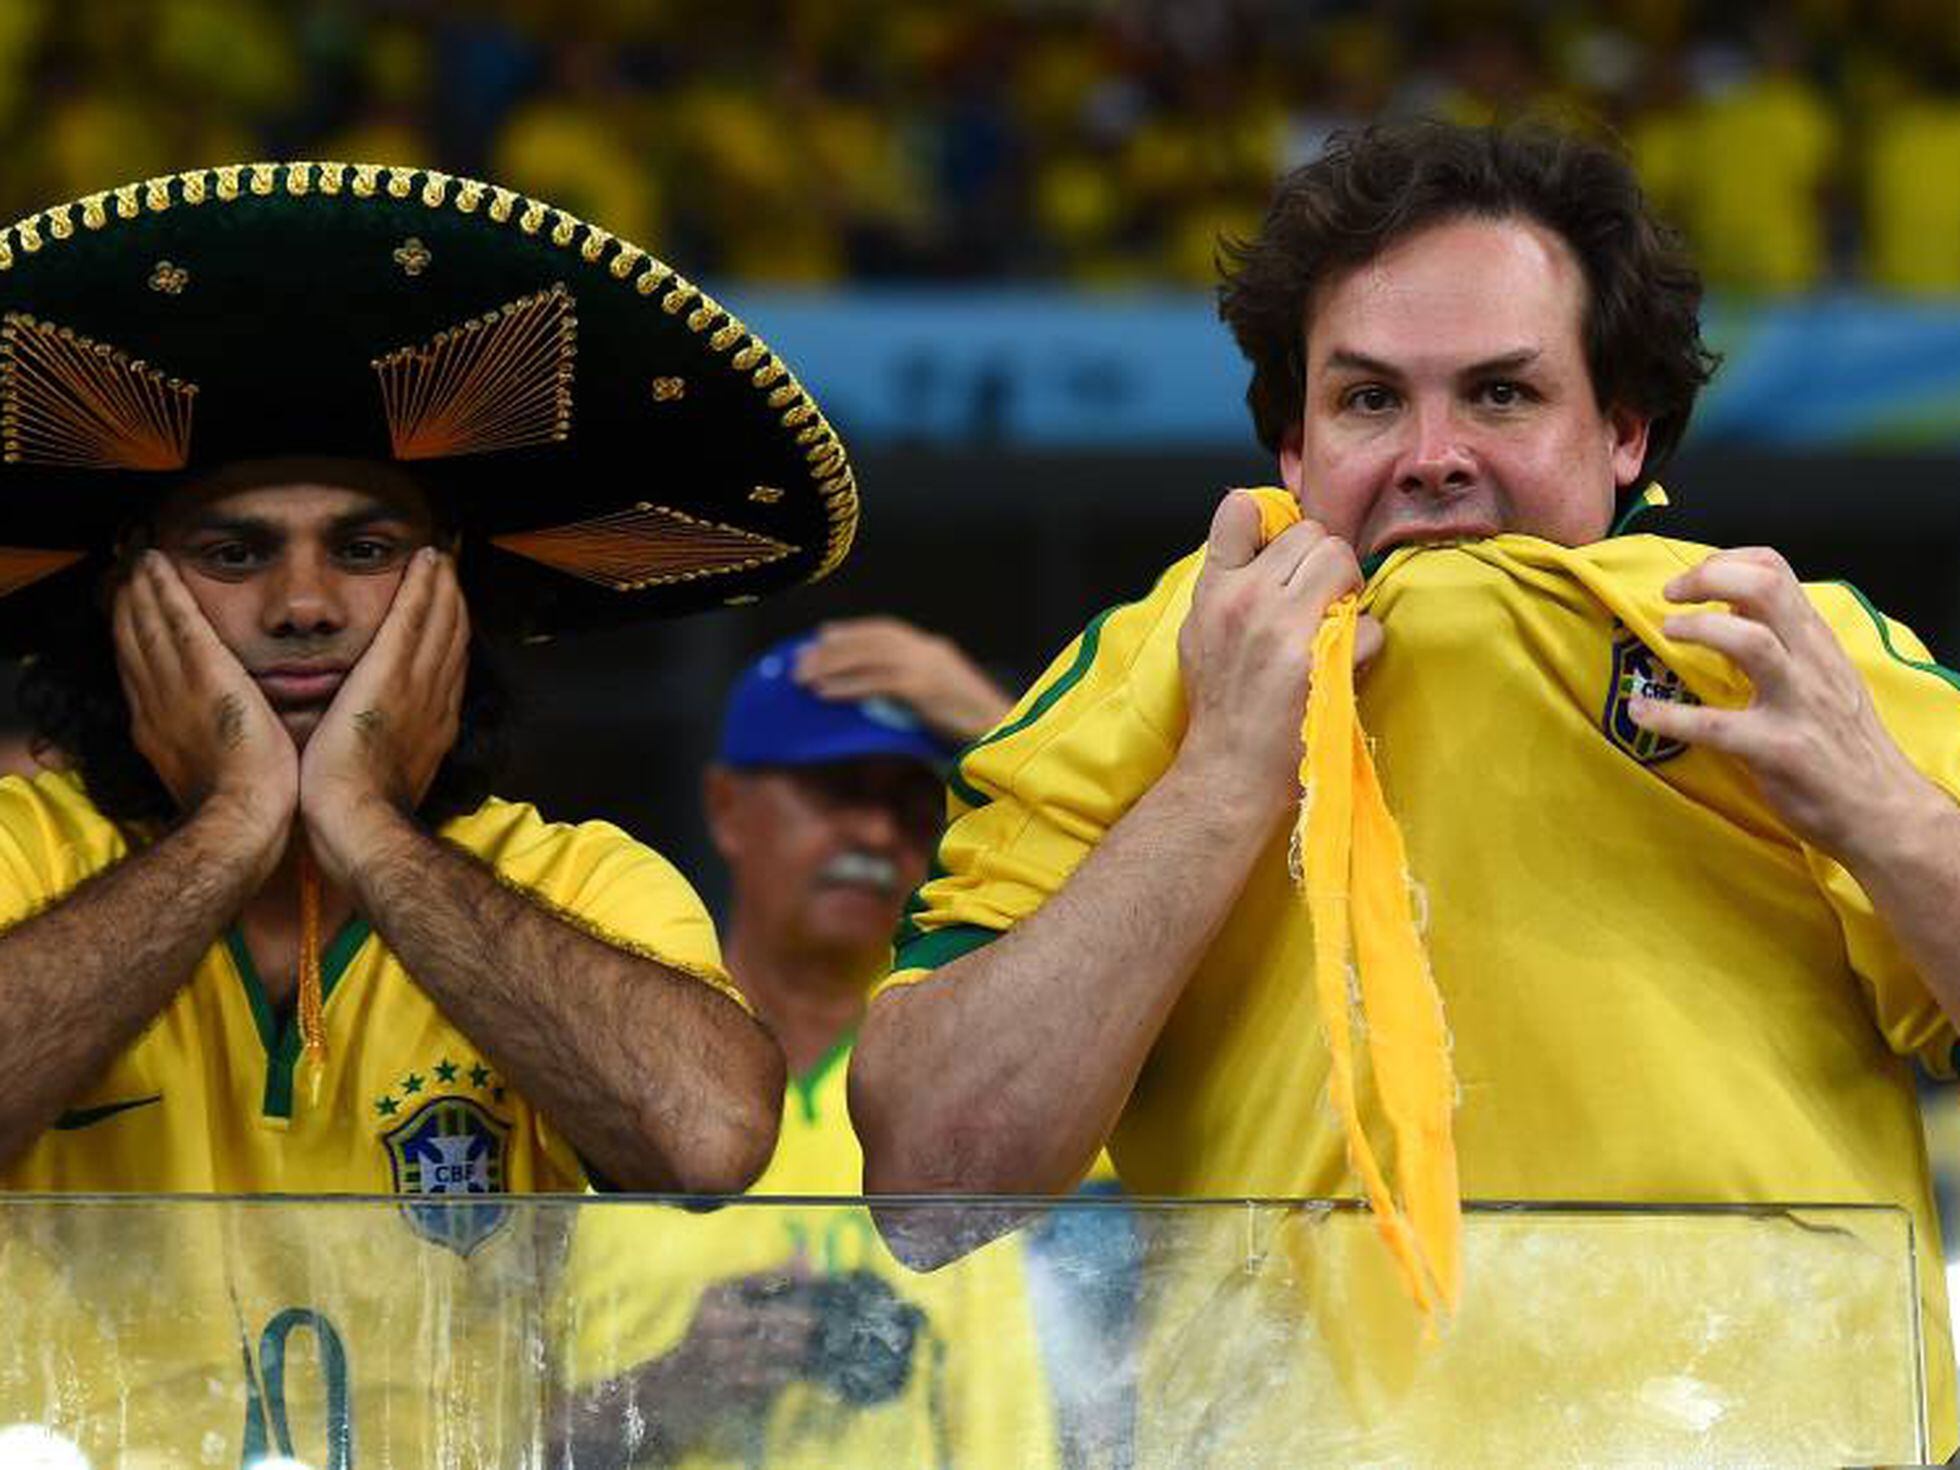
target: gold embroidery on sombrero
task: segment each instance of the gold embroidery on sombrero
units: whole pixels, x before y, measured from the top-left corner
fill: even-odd
[[[391,254],[393,259],[409,277],[419,276],[431,262],[434,257],[418,236],[411,236]]]
[[[654,401],[663,403],[676,401],[684,397],[686,388],[685,378],[675,376],[657,376],[651,380],[651,396]]]
[[[0,597],[4,597],[69,566],[81,559],[82,552],[33,549],[0,546]]]
[[[193,402],[197,388],[109,346],[23,313],[7,313],[0,325],[0,440],[6,462],[76,467],[173,470],[188,463]]]
[[[576,324],[571,293],[560,283],[440,333],[423,346],[405,347],[375,361],[395,459],[426,460],[565,440],[570,428]]]
[[[625,510],[562,526],[494,537],[492,544],[578,577],[623,592],[756,568],[792,555],[798,548],[755,531],[703,520],[674,509],[642,502]]]

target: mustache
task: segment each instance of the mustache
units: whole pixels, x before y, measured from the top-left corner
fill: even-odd
[[[900,878],[896,864],[886,857],[861,850],[846,850],[826,862],[816,875],[819,883],[874,887],[887,895],[899,892]]]

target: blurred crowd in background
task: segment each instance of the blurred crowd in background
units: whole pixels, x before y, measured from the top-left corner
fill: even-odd
[[[1426,113],[1472,121],[1530,113],[1619,134],[1664,210],[1690,235],[1713,286],[1735,293],[1786,294],[1842,284],[1909,293],[1960,293],[1960,9],[1950,0],[1795,0],[1759,7],[1672,0],[960,0],[495,0],[466,7],[413,0],[154,0],[142,5],[0,0],[0,128],[9,144],[0,208],[8,218],[131,178],[269,155],[416,164],[496,178],[588,216],[701,274],[762,284],[819,287],[845,281],[1049,280],[1084,286],[1210,285],[1217,237],[1250,228],[1278,169],[1311,156],[1334,129],[1379,115]]]

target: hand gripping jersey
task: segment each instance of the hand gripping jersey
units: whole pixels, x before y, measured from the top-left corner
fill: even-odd
[[[0,1201],[0,1280],[9,1304],[0,1332],[0,1422],[54,1419],[99,1464],[139,1451],[165,1453],[164,1464],[238,1465],[256,1453],[295,1453],[308,1463],[517,1464],[535,1434],[545,1298],[563,1251],[544,1221],[514,1217],[509,1194],[583,1189],[586,1175],[572,1147],[412,980],[378,934],[356,921],[327,946],[323,967],[328,1054],[316,1100],[297,1073],[298,1023],[276,1024],[244,945],[234,933],[216,942],[156,1020],[0,1179],[7,1191],[394,1194],[400,1205]],[[531,807],[492,800],[440,834],[596,937],[643,953],[729,993],[710,919],[685,881],[659,856],[607,824],[551,825]],[[94,810],[71,775],[0,780],[0,921],[21,920],[125,856],[126,838]]]
[[[816,1375],[790,1383],[771,1404],[763,1424],[718,1427],[715,1436],[679,1461],[687,1466],[1002,1465],[1041,1467],[1059,1463],[1055,1416],[1036,1333],[1021,1234],[995,1241],[953,1265],[925,1276],[903,1268],[888,1254],[867,1211],[858,1206],[775,1203],[762,1199],[705,1215],[627,1202],[593,1204],[580,1213],[567,1271],[564,1382],[587,1388],[673,1351],[685,1335],[708,1287],[759,1272],[782,1272],[814,1282],[869,1271],[888,1285],[911,1320],[907,1365],[875,1402],[855,1402]],[[751,1193],[757,1196],[853,1195],[861,1188],[862,1155],[845,1102],[848,1045],[842,1045],[789,1087],[776,1152]],[[620,1398],[621,1419],[658,1420],[659,1404]],[[874,1331],[866,1310],[854,1314],[860,1333]],[[715,1384],[703,1381],[692,1390],[713,1395]]]
[[[1937,1229],[1907,1057],[1949,1076],[1955,1033],[1850,876],[1785,829],[1735,760],[1647,735],[1625,713],[1633,692],[1738,707],[1749,697],[1742,676],[1717,653],[1662,638],[1663,585],[1709,549],[1645,535],[1572,548],[1506,535],[1489,541],[1396,551],[1369,581],[1362,605],[1384,623],[1387,645],[1360,682],[1360,712],[1426,908],[1425,944],[1444,1003],[1460,1090],[1455,1137],[1466,1197],[1616,1201],[1888,1202],[1911,1210],[1918,1229],[1935,1446],[1954,1447],[1952,1380]],[[915,984],[1035,911],[1172,761],[1185,722],[1176,641],[1202,557],[1176,563],[1146,598],[1095,619],[998,729],[964,754],[952,778],[953,819],[901,937],[891,985]],[[1109,1147],[1127,1186],[1138,1194],[1350,1196],[1360,1193],[1324,1105],[1328,1061],[1315,1012],[1312,937],[1287,871],[1284,822],[1161,1032]],[[1916,766],[1950,793],[1960,793],[1960,683],[1909,633],[1840,584],[1806,588],[1867,682],[1882,718]]]

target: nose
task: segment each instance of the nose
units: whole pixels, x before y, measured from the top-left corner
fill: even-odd
[[[874,852],[889,853],[895,849],[900,839],[901,827],[896,814],[888,803],[875,800],[863,800],[851,804],[847,811],[846,822],[853,844]]]
[[[1437,500],[1451,500],[1470,488],[1475,479],[1476,463],[1464,436],[1463,426],[1448,406],[1421,404],[1409,418],[1412,436],[1397,471],[1396,488],[1406,494]]]
[[[346,612],[335,573],[322,552],[311,548],[294,548],[282,560],[270,584],[263,615],[267,632],[278,637],[320,637],[340,631],[346,625]]]

